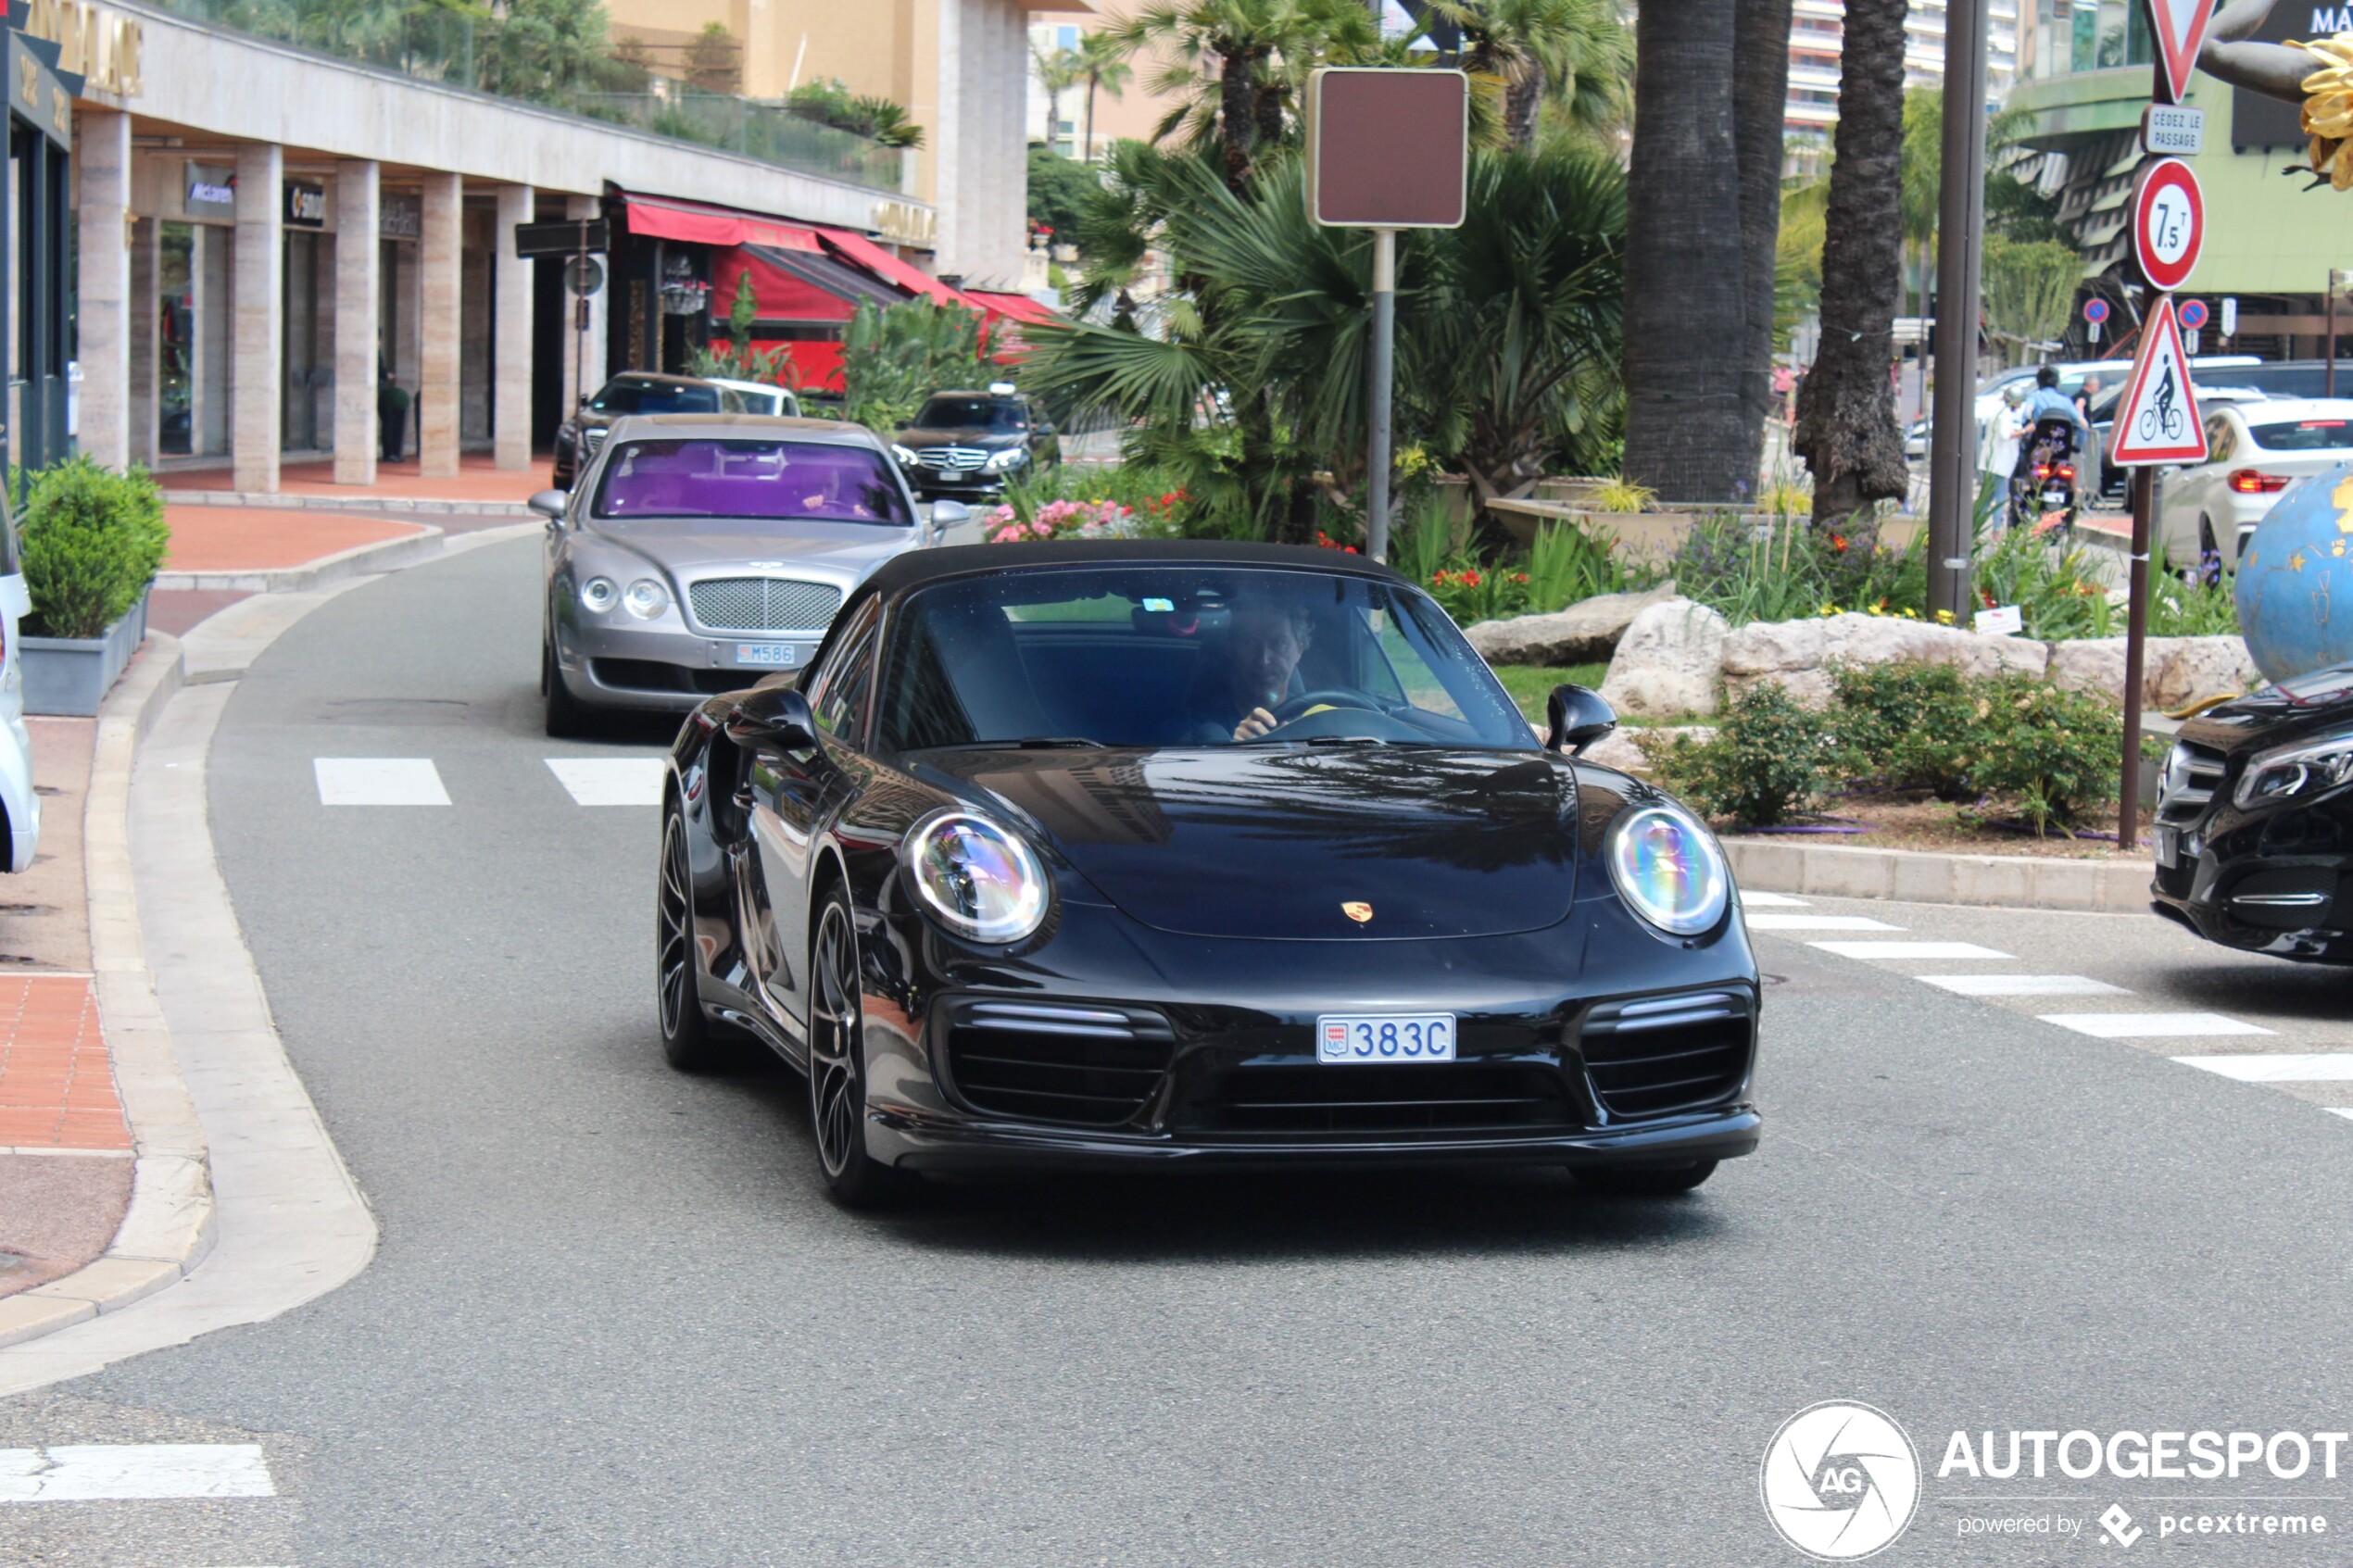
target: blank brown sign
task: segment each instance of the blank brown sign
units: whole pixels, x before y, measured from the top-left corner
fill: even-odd
[[[1451,228],[1464,221],[1468,79],[1459,70],[1327,68],[1315,70],[1310,83],[1308,136],[1310,217],[1322,225],[1368,228]]]

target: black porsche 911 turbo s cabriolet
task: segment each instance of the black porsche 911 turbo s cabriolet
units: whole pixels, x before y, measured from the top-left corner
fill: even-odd
[[[1488,1160],[1567,1165],[1596,1187],[1655,1195],[1688,1190],[1759,1139],[1751,1087],[1760,980],[1721,850],[1698,819],[1648,784],[1575,757],[1614,721],[1596,695],[1561,687],[1543,744],[1437,604],[1385,567],[1332,552],[1267,545],[1094,543],[946,547],[895,557],[852,595],[799,680],[710,698],[682,726],[665,785],[658,919],[660,1020],[669,1060],[686,1071],[714,1066],[748,1034],[806,1071],[823,1174],[845,1203],[877,1201],[912,1172],[988,1164],[1223,1166]]]

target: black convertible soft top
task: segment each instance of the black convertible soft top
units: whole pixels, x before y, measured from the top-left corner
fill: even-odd
[[[913,587],[943,579],[1058,566],[1106,566],[1135,562],[1165,562],[1277,568],[1402,583],[1405,579],[1386,565],[1349,552],[1312,546],[1209,540],[1071,540],[1025,544],[957,546],[911,549],[890,558],[856,589],[836,615],[818,651],[807,668],[814,669],[830,650],[837,634],[852,621],[859,607],[872,597],[890,597]]]

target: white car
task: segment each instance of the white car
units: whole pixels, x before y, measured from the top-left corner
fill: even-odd
[[[41,822],[41,802],[33,785],[31,750],[24,717],[19,622],[31,608],[13,517],[0,504],[0,839],[5,839],[5,871],[19,872],[30,867],[37,849]]]
[[[2331,399],[2268,399],[2234,404],[2207,412],[2206,428],[2209,455],[2206,462],[2167,471],[2159,480],[2159,540],[2173,569],[2211,561],[2234,569],[2246,541],[2291,482],[2353,458],[2353,398]]]
[[[757,382],[715,377],[705,379],[735,395],[742,406],[726,410],[765,417],[800,418],[801,410],[796,395],[788,389]]]

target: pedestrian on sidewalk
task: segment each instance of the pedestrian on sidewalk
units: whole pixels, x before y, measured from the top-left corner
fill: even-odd
[[[401,460],[404,456],[407,423],[412,401],[410,394],[396,383],[388,364],[380,360],[379,384],[380,460],[388,462]]]

